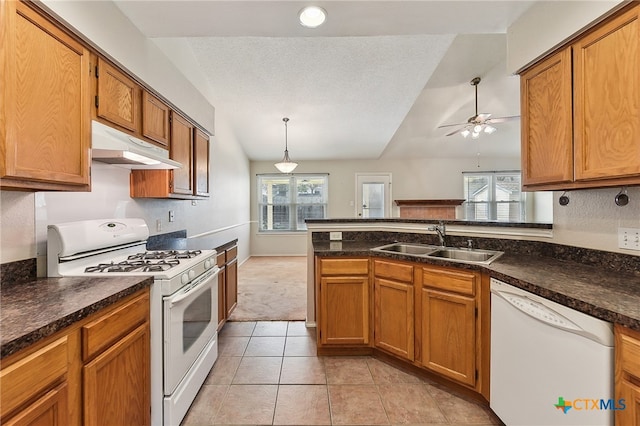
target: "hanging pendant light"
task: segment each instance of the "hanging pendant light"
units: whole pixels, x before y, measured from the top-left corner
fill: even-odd
[[[288,152],[288,130],[287,125],[289,118],[284,117],[283,121],[285,124],[285,147],[284,156],[281,162],[275,164],[275,166],[280,172],[285,173],[290,173],[296,168],[298,164],[290,160]]]

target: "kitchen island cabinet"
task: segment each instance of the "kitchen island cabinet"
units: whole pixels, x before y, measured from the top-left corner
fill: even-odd
[[[406,263],[377,259],[373,261],[374,275],[374,346],[402,358],[413,361],[414,355],[414,266]]]
[[[319,353],[326,348],[336,347],[346,349],[369,348],[371,339],[371,286],[369,278],[369,258],[317,258],[316,262],[317,320],[317,338]]]
[[[238,266],[237,251],[237,240],[234,240],[216,248],[217,253],[217,265],[220,269],[218,276],[218,332],[230,317],[237,305],[238,299],[238,291],[237,270]]]
[[[90,183],[90,61],[88,49],[71,35],[25,2],[17,1],[1,1],[0,6],[0,23],[3,33],[0,39],[0,48],[4,65],[0,87],[0,144],[0,185],[1,189],[88,191]]]
[[[525,189],[532,190],[548,189],[552,190],[631,185],[640,184],[640,143],[636,136],[640,131],[640,85],[636,83],[637,70],[640,66],[640,4],[634,3],[582,35],[558,52],[521,73],[522,151],[523,184]]]
[[[20,337],[14,332],[11,320],[3,317],[3,354],[0,375],[0,420],[2,424],[21,425],[57,424],[62,425],[101,424],[150,424],[149,287],[142,281],[127,278],[122,284],[113,285],[113,292],[106,300],[99,296],[82,297],[88,304],[77,307],[71,315],[60,318],[44,319],[49,313],[67,311],[75,302],[70,301],[65,309],[38,309],[41,317],[33,319],[34,324],[41,320],[50,321]],[[88,291],[85,280],[78,278],[48,279],[47,283],[61,282],[49,293],[48,289],[41,291],[52,296]],[[3,310],[16,311],[17,306],[7,305],[7,301],[22,300],[19,289],[3,289]],[[38,333],[48,333],[49,330],[57,330],[52,334],[37,339]],[[23,321],[20,329],[31,328],[30,321]],[[109,280],[98,280],[97,285],[108,285]],[[111,290],[99,289],[100,294],[111,293]],[[26,307],[22,310],[37,309],[36,305]],[[14,346],[22,349],[13,351]]]
[[[640,426],[640,332],[618,325],[614,328],[615,335],[615,396],[616,406],[621,408],[620,401],[624,399],[625,409],[616,410],[615,415],[616,424],[628,426]]]

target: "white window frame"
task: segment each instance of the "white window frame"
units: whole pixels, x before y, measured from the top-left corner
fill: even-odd
[[[527,198],[525,193],[522,190],[521,184],[519,190],[519,199],[510,201],[500,201],[496,200],[497,177],[502,176],[518,176],[521,182],[521,171],[517,170],[510,170],[506,171],[469,172],[463,172],[463,182],[465,201],[464,209],[465,219],[469,220],[484,221],[499,221],[503,222],[512,221],[511,219],[503,220],[498,220],[498,204],[518,204],[519,208],[519,218],[516,222],[525,222],[527,214],[526,202]],[[487,178],[489,182],[487,188],[488,192],[487,201],[475,202],[469,200],[468,187],[465,177],[478,176]],[[478,219],[475,214],[471,217],[470,213],[469,204],[478,205],[486,204],[487,208],[487,218],[482,218]]]
[[[256,176],[256,186],[258,213],[258,233],[279,233],[306,232],[307,228],[303,220],[299,224],[298,217],[298,206],[322,206],[323,210],[323,218],[327,217],[329,193],[329,183],[328,174],[324,173],[316,173],[314,174],[260,174]],[[264,180],[283,180],[288,178],[289,182],[289,189],[290,197],[289,202],[285,203],[263,202],[262,191],[262,185]],[[297,182],[301,179],[320,179],[324,180],[322,197],[323,203],[300,203],[298,199]],[[263,214],[263,208],[267,205],[267,222],[273,221],[273,208],[277,206],[289,206],[289,227],[285,229],[271,229],[265,228]]]

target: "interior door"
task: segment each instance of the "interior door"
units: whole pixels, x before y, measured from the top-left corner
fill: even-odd
[[[391,173],[367,174],[356,173],[356,195],[355,212],[357,217],[364,218],[381,218],[390,217],[391,207]]]

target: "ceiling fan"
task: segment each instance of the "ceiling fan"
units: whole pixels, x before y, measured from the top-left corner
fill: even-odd
[[[475,115],[468,119],[467,123],[452,124],[439,126],[438,128],[454,127],[460,127],[452,132],[445,135],[447,136],[451,136],[458,133],[465,137],[471,136],[473,139],[477,139],[481,133],[491,134],[497,130],[492,124],[500,123],[519,119],[521,116],[508,116],[491,118],[491,114],[487,113],[478,114],[478,86],[481,80],[481,77],[476,77],[471,80],[470,84],[475,87]]]

